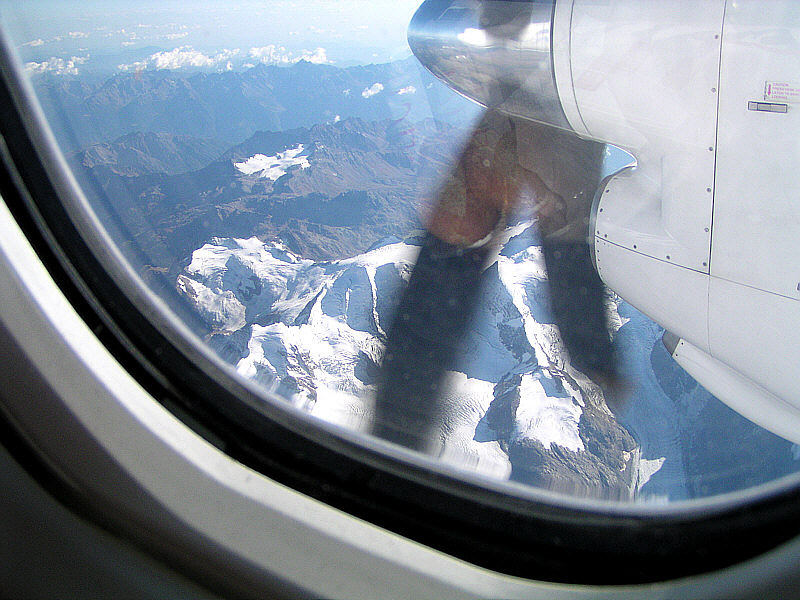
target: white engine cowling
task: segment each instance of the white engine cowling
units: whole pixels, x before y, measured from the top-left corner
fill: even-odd
[[[795,375],[800,371],[800,357],[795,330],[800,321],[800,273],[795,263],[800,255],[800,203],[797,174],[800,163],[800,82],[800,56],[800,4],[785,1],[741,0],[734,2],[597,2],[580,0],[557,4],[555,24],[568,19],[571,24],[569,44],[569,94],[558,90],[571,124],[579,133],[614,142],[637,156],[639,167],[609,181],[596,207],[595,244],[598,272],[607,284],[682,340],[672,349],[674,358],[709,389],[746,417],[795,442],[800,442],[800,396]]]

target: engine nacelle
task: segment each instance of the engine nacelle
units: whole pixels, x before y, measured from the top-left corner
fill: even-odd
[[[681,365],[718,397],[755,422],[800,444],[800,394],[796,381],[800,360],[795,330],[800,322],[800,201],[797,175],[800,159],[800,6],[791,0],[651,0],[553,0],[545,3],[490,0],[427,0],[415,16],[409,30],[409,45],[423,64],[457,91],[484,105],[515,116],[573,130],[578,135],[617,145],[635,156],[638,165],[604,181],[593,206],[593,231],[596,268],[606,284],[670,332],[668,347]]]

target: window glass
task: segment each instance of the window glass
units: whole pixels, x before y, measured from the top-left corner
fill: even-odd
[[[565,337],[581,336],[594,318],[575,311],[570,328],[559,314],[560,295],[593,294],[590,283],[565,291],[547,280],[556,265],[591,261],[591,249],[575,228],[567,246],[547,245],[545,238],[574,226],[565,216],[574,204],[589,206],[604,176],[628,164],[630,156],[615,147],[583,140],[571,133],[490,113],[448,87],[413,56],[406,33],[419,1],[236,2],[219,5],[197,2],[3,2],[3,22],[64,154],[88,199],[137,273],[156,287],[165,282],[192,314],[195,333],[239,373],[282,402],[336,425],[403,444],[462,470],[579,497],[628,503],[665,504],[743,490],[800,470],[800,448],[758,426],[711,395],[673,360],[662,342],[664,330],[611,290],[600,290],[610,337],[607,356],[570,357]],[[545,159],[523,161],[523,145],[540,143]],[[458,203],[464,189],[482,198],[478,204]],[[611,355],[618,366],[610,378],[604,367]]]

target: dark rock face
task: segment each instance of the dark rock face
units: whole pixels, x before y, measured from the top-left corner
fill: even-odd
[[[518,369],[525,374],[516,373],[509,375],[495,386],[493,399],[483,419],[485,425],[495,433],[497,439],[508,454],[512,466],[511,479],[542,488],[578,496],[622,500],[628,500],[634,493],[636,472],[635,455],[636,443],[630,435],[607,410],[604,404],[598,405],[584,395],[578,431],[585,450],[577,452],[554,443],[545,446],[541,441],[520,435],[517,429],[517,414],[521,400],[520,391],[523,377],[532,377],[539,369],[533,365],[528,369]],[[569,376],[548,369],[556,382]]]
[[[103,166],[107,167],[113,174],[124,176],[134,176],[153,173],[162,173],[171,175],[200,169],[219,158],[227,148],[227,144],[218,140],[196,138],[186,135],[179,135],[166,133],[136,132],[117,139],[110,143],[97,144],[70,156],[71,160],[86,169]]]
[[[516,413],[520,403],[520,391],[521,375],[516,374],[495,385],[494,392],[494,397],[482,421],[494,433],[504,450],[508,453],[509,441],[513,438],[516,422]],[[485,430],[482,436],[486,436]]]

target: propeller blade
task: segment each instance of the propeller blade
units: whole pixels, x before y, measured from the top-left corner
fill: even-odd
[[[463,251],[427,233],[420,254],[387,336],[386,348],[379,378],[373,433],[379,437],[433,455],[438,453],[443,432],[442,393],[446,371],[452,370],[464,337],[473,318],[480,289],[485,252],[482,248]]]
[[[551,306],[562,340],[574,367],[588,375],[592,379],[604,386],[617,378],[616,356],[612,348],[605,308],[605,289],[594,267],[589,246],[584,243],[548,241],[542,244],[549,284]]]
[[[511,119],[488,110],[474,130],[462,153],[436,193],[426,235],[408,285],[401,299],[388,333],[376,398],[373,434],[380,437],[429,454],[436,454],[443,434],[442,394],[445,373],[454,367],[463,338],[474,318],[486,260],[493,248],[491,236],[519,195],[519,170],[515,152],[516,136]]]
[[[609,391],[619,380],[616,358],[612,348],[605,306],[605,288],[594,266],[591,248],[593,233],[590,229],[590,217],[593,199],[602,179],[606,174],[604,170],[605,144],[580,138],[570,132],[517,118],[515,125],[518,135],[517,155],[522,167],[539,181],[537,220],[549,282],[551,307],[564,344],[573,365]]]

